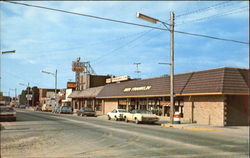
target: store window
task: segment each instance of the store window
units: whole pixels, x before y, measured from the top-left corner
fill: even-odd
[[[87,102],[87,107],[92,108],[93,107],[92,104],[93,106],[93,101],[90,99],[88,99]]]
[[[125,109],[126,111],[127,103],[127,99],[119,99],[118,102],[118,109]]]
[[[96,108],[95,106],[96,110],[97,111],[101,111],[102,109],[102,100],[96,100]]]

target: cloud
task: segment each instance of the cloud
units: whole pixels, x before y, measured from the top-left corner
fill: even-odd
[[[144,32],[151,29],[111,22],[57,12],[16,5],[8,3],[1,2],[2,7],[1,12],[1,49],[7,50],[12,49],[17,50],[16,54],[5,56],[4,67],[9,63],[15,63],[8,67],[8,71],[22,75],[27,81],[40,82],[38,86],[45,87],[54,86],[49,84],[53,79],[45,75],[41,76],[40,70],[54,71],[57,68],[61,75],[59,87],[65,87],[65,84],[69,78],[74,78],[74,74],[71,70],[71,62],[80,56],[83,61],[90,61],[90,62],[98,74],[108,74],[123,75],[128,74],[136,77],[134,62],[141,62],[141,76],[144,78],[157,76],[168,73],[168,68],[157,63],[160,62],[169,62],[169,43],[170,39],[169,32],[156,30],[149,33]],[[185,13],[215,4],[220,2],[170,1],[107,1],[103,2],[87,1],[27,1],[26,3],[38,5],[109,18],[143,24],[152,26],[163,27],[161,24],[155,25],[136,18],[136,12],[141,12],[145,14],[168,22],[169,16],[169,11],[172,10],[178,15]],[[207,69],[225,65],[228,66],[244,66],[248,61],[239,59],[246,58],[248,52],[248,46],[209,39],[185,35],[175,33],[176,72],[187,72],[198,69]],[[242,14],[232,14],[197,23],[192,22],[175,27],[178,30],[240,40],[249,40],[248,34],[249,32],[249,16],[244,13]],[[191,20],[220,13],[230,8],[224,6],[223,10],[219,9],[212,9],[207,12],[203,12],[181,17],[176,17],[176,22]],[[249,4],[242,2],[232,2],[234,7],[246,6]],[[6,81],[7,86],[12,87],[14,81],[10,82]],[[142,35],[144,36],[137,40],[133,40]],[[99,58],[99,62],[93,62]]]

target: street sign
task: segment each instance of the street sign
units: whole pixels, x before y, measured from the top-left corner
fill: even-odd
[[[32,94],[27,94],[26,96],[27,100],[32,100]]]

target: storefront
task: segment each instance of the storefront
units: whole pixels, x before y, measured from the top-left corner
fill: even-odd
[[[103,86],[99,86],[101,87],[97,87],[86,89],[87,90],[77,91],[73,91],[69,96],[69,98],[72,98],[72,106],[74,110],[75,111],[76,111],[83,107],[87,107],[91,108],[95,110],[97,114],[103,114],[102,101],[101,99],[97,99],[96,97],[99,92],[103,89]]]
[[[228,125],[245,125],[249,123],[248,119],[249,87],[248,77],[249,73],[249,69],[229,68],[222,68],[200,71],[175,75],[174,80],[175,104],[175,111],[181,113],[183,123],[184,122],[221,126]],[[133,109],[143,109],[151,111],[160,116],[170,117],[170,98],[169,91],[170,87],[169,75],[160,77],[130,81],[119,83],[108,84],[104,86],[102,90],[97,94],[96,99],[103,100],[102,105],[104,114],[117,108],[124,109],[129,111]]]

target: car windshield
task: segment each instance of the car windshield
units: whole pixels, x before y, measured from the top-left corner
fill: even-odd
[[[122,112],[127,112],[127,111],[123,109],[120,109],[117,111]]]
[[[152,114],[152,112],[145,110],[137,110],[136,113],[147,114]]]
[[[89,108],[83,108],[84,111],[93,111],[93,109]]]
[[[10,107],[1,107],[0,110],[0,112],[14,112],[14,109]]]
[[[71,110],[71,107],[62,107],[63,110]]]

